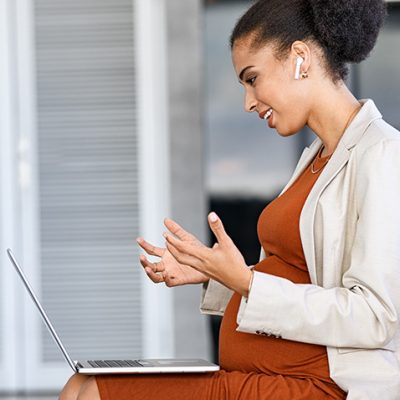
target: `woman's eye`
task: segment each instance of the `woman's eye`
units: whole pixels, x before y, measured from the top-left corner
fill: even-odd
[[[246,80],[246,81],[248,84],[252,86],[254,83],[256,79],[256,77],[253,77]]]

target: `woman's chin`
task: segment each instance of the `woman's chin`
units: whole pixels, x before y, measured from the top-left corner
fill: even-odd
[[[280,136],[285,137],[289,137],[293,135],[294,135],[300,131],[295,131],[291,129],[287,129],[276,127],[275,128],[275,129]]]

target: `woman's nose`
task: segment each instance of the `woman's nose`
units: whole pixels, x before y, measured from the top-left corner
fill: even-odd
[[[254,97],[248,93],[247,92],[245,96],[244,107],[246,112],[252,112],[256,110],[256,105],[257,103]]]

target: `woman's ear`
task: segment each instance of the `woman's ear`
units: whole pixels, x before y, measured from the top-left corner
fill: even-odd
[[[292,72],[295,79],[300,79],[300,77],[307,77],[308,75],[311,64],[311,51],[309,46],[305,42],[299,41],[295,41],[291,47],[290,55],[290,59],[292,67]]]

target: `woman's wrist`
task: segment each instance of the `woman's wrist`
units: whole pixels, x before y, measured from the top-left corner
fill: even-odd
[[[239,290],[236,291],[243,297],[247,298],[249,294],[253,280],[253,266],[249,266],[251,267],[246,268],[244,278],[242,278]]]

